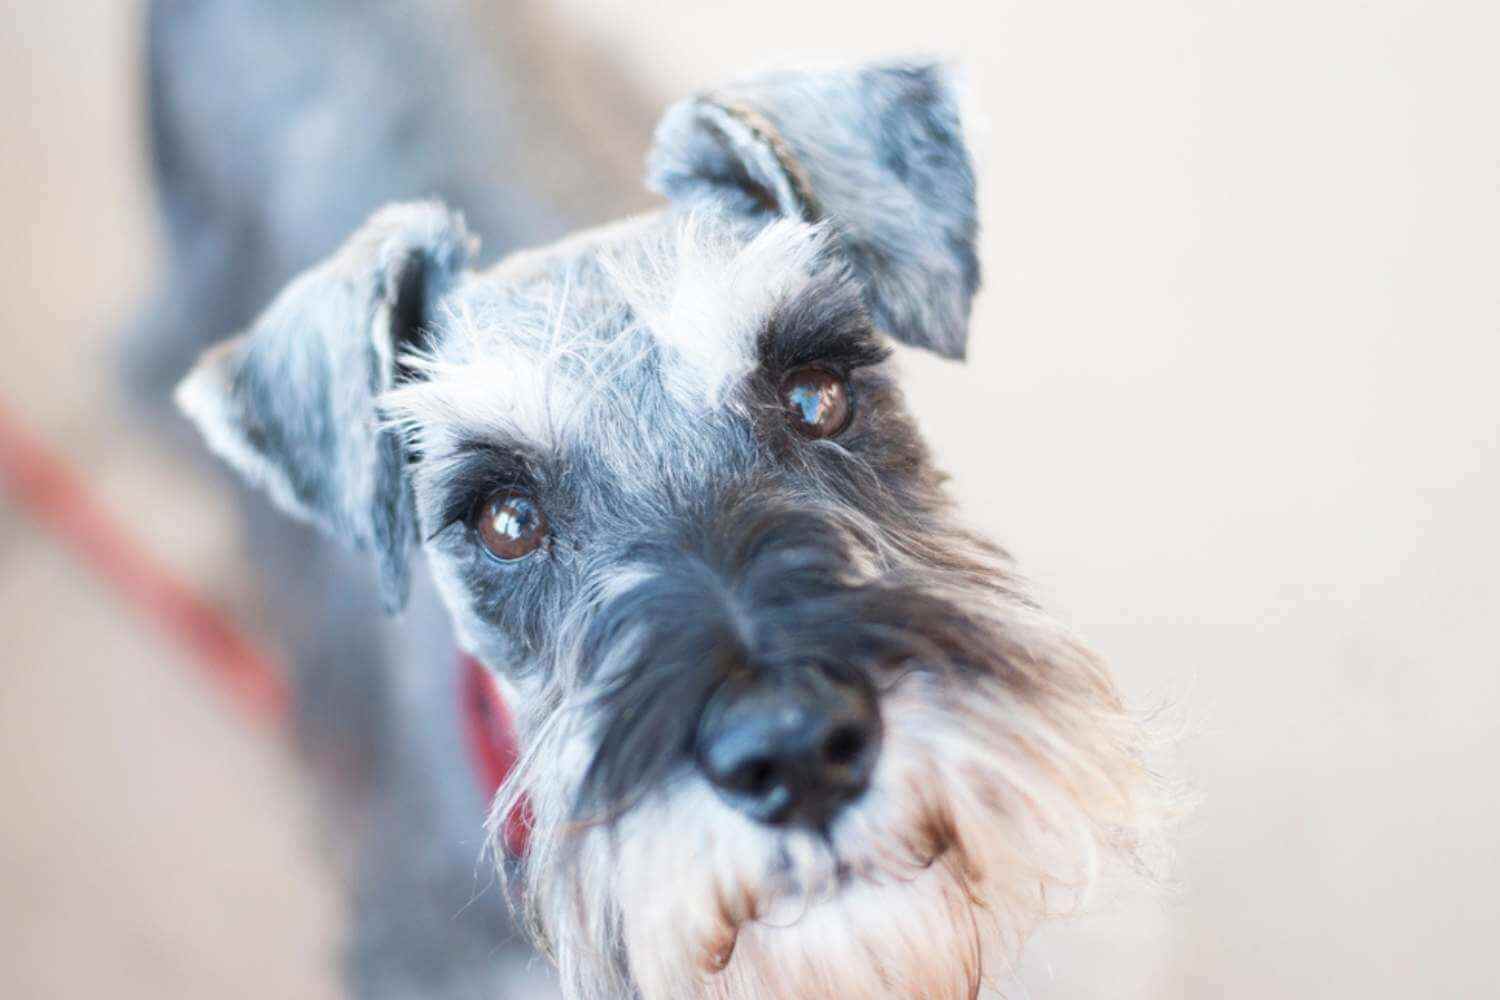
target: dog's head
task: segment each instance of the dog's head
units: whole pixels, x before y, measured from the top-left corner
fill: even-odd
[[[383,210],[333,258],[294,282],[247,335],[209,354],[179,394],[217,449],[290,509],[374,552],[393,607],[403,600],[411,551],[421,546],[465,645],[507,681],[521,708],[524,757],[496,806],[502,816],[524,795],[534,824],[521,872],[533,922],[573,997],[969,996],[1017,947],[1038,918],[1071,904],[1104,858],[1136,856],[1157,816],[1140,733],[1099,662],[1033,601],[1000,550],[960,526],[895,383],[885,339],[962,357],[978,275],[973,173],[948,75],[939,66],[890,66],[760,78],[674,107],[659,128],[650,175],[670,207],[474,273],[462,221],[435,204]]]

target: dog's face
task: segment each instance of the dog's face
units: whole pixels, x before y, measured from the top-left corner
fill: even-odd
[[[973,178],[945,74],[927,66],[770,77],[674,108],[659,131],[652,176],[673,207],[475,272],[464,269],[471,245],[458,220],[434,204],[382,211],[337,256],[290,287],[249,335],[209,355],[180,394],[214,445],[291,509],[376,552],[393,605],[404,596],[408,551],[420,543],[465,645],[509,682],[521,709],[524,757],[495,808],[503,817],[524,798],[533,826],[521,871],[527,905],[572,997],[971,997],[986,974],[1000,972],[1037,919],[1074,901],[1104,857],[1135,856],[1155,816],[1140,734],[1096,660],[1029,598],[1000,551],[959,526],[895,383],[885,338],[961,356],[975,287]]]

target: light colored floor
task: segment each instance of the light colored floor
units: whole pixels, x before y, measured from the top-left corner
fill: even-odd
[[[568,0],[561,6],[665,99],[800,46],[835,55],[924,49],[956,53],[971,65],[989,130],[981,145],[987,279],[969,366],[907,356],[912,399],[976,522],[1004,540],[1114,662],[1133,695],[1175,697],[1192,721],[1183,760],[1206,797],[1182,847],[1182,897],[1164,906],[1128,900],[1102,918],[1048,935],[1026,973],[1031,996],[1193,998],[1485,996],[1500,987],[1489,952],[1500,927],[1500,797],[1492,771],[1500,749],[1500,652],[1494,639],[1500,557],[1500,340],[1500,132],[1493,128],[1498,17],[1484,2],[1142,3],[847,5],[761,0],[756,6]],[[338,909],[295,770],[274,744],[239,726],[181,661],[9,508],[0,512],[0,980],[0,996],[313,996],[330,994]],[[109,396],[109,336],[150,277],[152,244],[138,136],[132,3],[13,4],[0,23],[0,211],[10,235],[0,246],[0,393],[85,466],[112,503],[166,558],[242,611],[235,544],[212,491],[122,422]]]

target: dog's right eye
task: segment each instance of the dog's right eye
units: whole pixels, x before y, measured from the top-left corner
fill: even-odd
[[[502,490],[490,496],[478,511],[474,528],[481,543],[492,556],[503,561],[513,561],[526,557],[544,545],[548,536],[548,522],[541,508],[530,495],[513,490]]]

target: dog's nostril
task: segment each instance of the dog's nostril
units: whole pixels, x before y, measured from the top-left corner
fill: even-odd
[[[776,778],[776,764],[768,757],[758,757],[748,761],[735,772],[733,783],[738,790],[750,795],[758,797],[766,795],[771,791]]]
[[[862,727],[851,723],[838,726],[830,734],[823,744],[822,752],[825,762],[836,767],[847,767],[858,761],[868,743],[867,735]]]

